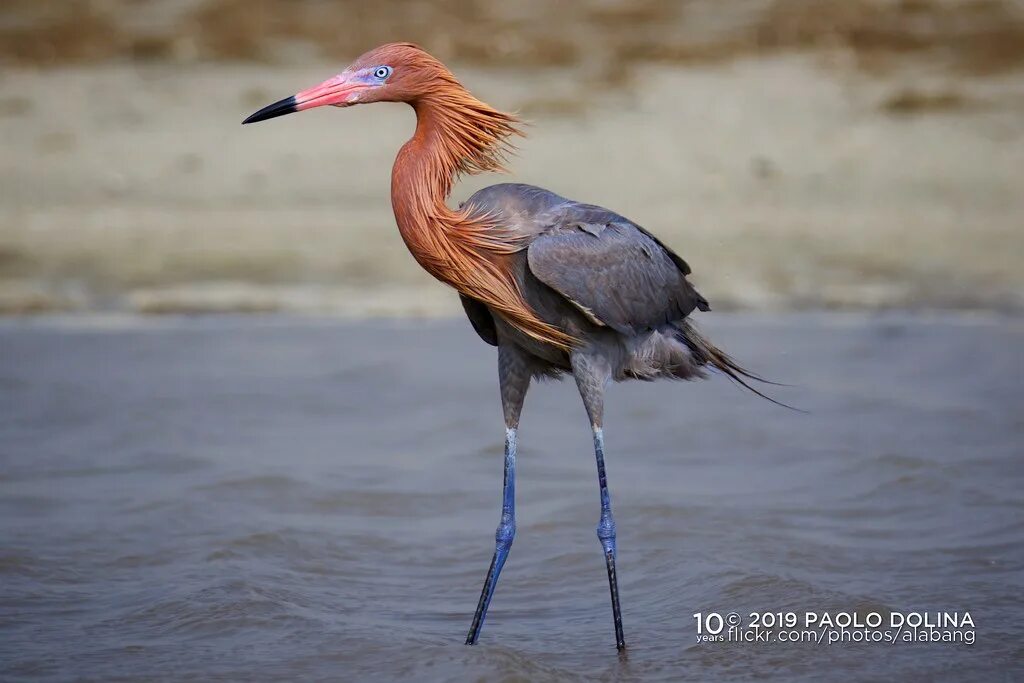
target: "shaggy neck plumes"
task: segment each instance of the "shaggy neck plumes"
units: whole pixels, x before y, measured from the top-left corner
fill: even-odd
[[[440,74],[437,86],[411,103],[417,114],[416,133],[402,148],[395,162],[392,177],[392,204],[401,235],[417,262],[434,277],[452,286],[461,293],[487,304],[510,323],[533,338],[567,348],[572,340],[566,334],[539,319],[524,300],[508,263],[509,257],[527,246],[516,234],[502,226],[493,216],[474,211],[473,207],[453,211],[444,203],[458,175],[503,170],[503,157],[509,149],[508,137],[519,133],[516,118],[492,108],[472,96],[448,74]]]

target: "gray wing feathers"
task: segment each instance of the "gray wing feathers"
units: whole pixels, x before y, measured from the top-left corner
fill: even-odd
[[[493,317],[486,305],[476,300],[460,294],[460,300],[473,328],[482,339],[490,345],[497,346],[498,342],[496,326]]]
[[[597,206],[567,202],[542,217],[550,222],[550,227],[532,242],[528,250],[528,263],[531,271],[539,280],[565,297],[593,321],[625,333],[634,333],[683,319],[695,309],[708,310],[707,303],[685,278],[689,270],[686,263],[645,230],[619,215]]]

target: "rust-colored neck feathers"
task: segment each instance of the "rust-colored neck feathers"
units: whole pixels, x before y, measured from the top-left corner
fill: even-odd
[[[434,277],[454,287],[459,292],[487,304],[511,324],[533,338],[567,349],[572,340],[563,332],[539,319],[524,299],[509,264],[510,256],[527,246],[518,235],[502,226],[496,217],[469,208],[452,210],[445,202],[458,175],[503,170],[504,155],[511,149],[507,139],[512,135],[521,135],[516,117],[496,110],[471,96],[439,62],[432,63],[421,89],[410,101],[417,114],[416,134],[403,146],[395,162],[392,177],[392,205],[402,237],[418,263]]]

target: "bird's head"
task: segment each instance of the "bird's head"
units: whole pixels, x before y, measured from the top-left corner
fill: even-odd
[[[362,55],[340,73],[315,86],[262,108],[244,120],[243,125],[325,105],[344,107],[365,103],[385,101],[414,103],[435,90],[459,85],[442,63],[417,46],[409,43],[392,43],[380,46]]]

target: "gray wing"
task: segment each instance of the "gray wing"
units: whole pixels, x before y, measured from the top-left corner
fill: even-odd
[[[473,328],[482,339],[491,346],[498,346],[497,332],[495,323],[491,313],[485,304],[464,295],[460,294],[460,300]]]
[[[534,218],[548,225],[528,248],[528,265],[534,276],[566,298],[593,321],[624,333],[634,333],[683,319],[695,309],[709,310],[708,303],[685,278],[691,270],[684,261],[644,229],[612,211],[596,206],[567,201]]]

